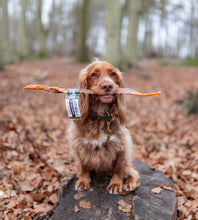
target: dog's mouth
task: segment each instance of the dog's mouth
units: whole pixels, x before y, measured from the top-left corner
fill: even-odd
[[[102,103],[111,103],[113,101],[114,97],[114,95],[112,94],[106,94],[102,95],[95,95],[96,100],[98,100]]]

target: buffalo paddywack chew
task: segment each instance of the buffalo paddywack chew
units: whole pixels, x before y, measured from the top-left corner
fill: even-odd
[[[43,85],[30,84],[30,85],[25,86],[24,89],[41,90],[53,93],[63,93],[67,94],[67,92],[68,90],[64,88],[54,87],[50,87]],[[161,91],[159,91],[155,93],[142,93],[138,92],[135,90],[128,88],[118,88],[118,89],[117,93],[120,94],[136,95],[141,96],[156,96],[160,95]],[[91,90],[83,89],[79,89],[80,94],[81,93],[94,94]]]

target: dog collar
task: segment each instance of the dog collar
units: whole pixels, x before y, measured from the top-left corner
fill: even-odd
[[[96,115],[95,115],[90,112],[88,112],[89,119],[90,118],[94,120],[102,121],[111,122],[113,119],[113,117],[111,113],[110,112],[106,112],[105,115],[106,116]]]

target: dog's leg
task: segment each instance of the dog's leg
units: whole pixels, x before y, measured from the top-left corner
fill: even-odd
[[[88,171],[85,167],[81,165],[81,169],[79,178],[75,185],[75,190],[80,191],[86,190],[90,188],[90,171]]]
[[[123,185],[123,190],[126,191],[132,191],[136,189],[140,184],[138,181],[139,177],[139,173],[133,168],[131,164],[127,164],[127,166],[125,168],[125,176],[129,177],[127,179]]]
[[[115,167],[113,177],[112,177],[110,182],[107,188],[107,190],[108,190],[110,194],[117,194],[121,192],[122,192],[122,186],[124,175],[124,165],[125,163],[124,152],[119,152],[121,153],[118,153]]]

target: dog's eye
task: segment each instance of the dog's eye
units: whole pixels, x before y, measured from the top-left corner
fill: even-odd
[[[112,71],[111,76],[116,76],[116,74],[117,73],[113,72]]]
[[[93,77],[97,77],[97,72],[96,74],[95,72],[90,75]]]

